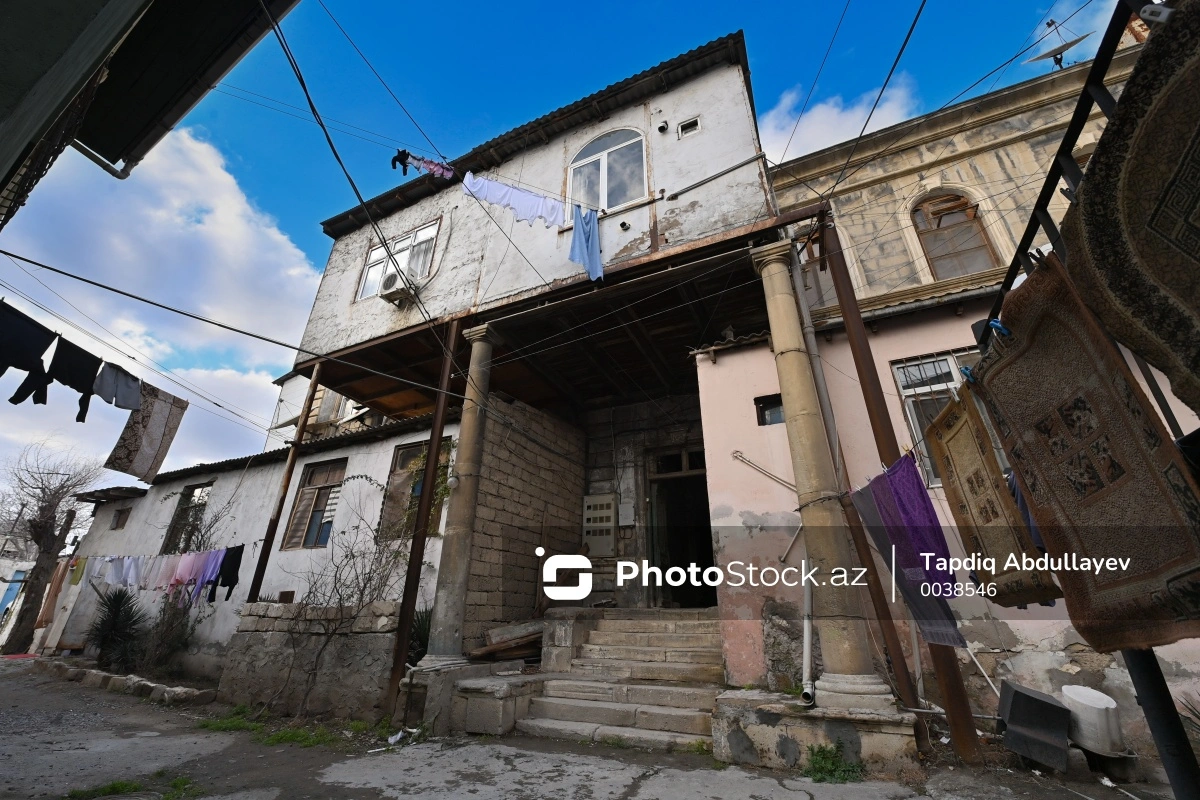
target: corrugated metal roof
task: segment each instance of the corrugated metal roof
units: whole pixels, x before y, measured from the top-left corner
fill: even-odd
[[[115,501],[144,496],[147,492],[145,488],[126,486],[114,486],[82,492],[73,496],[82,502],[98,503]]]
[[[331,450],[358,442],[382,439],[413,430],[419,430],[431,425],[432,413],[391,422],[379,426],[305,442],[299,446],[299,453],[303,455]],[[261,465],[286,460],[290,448],[284,447],[277,449],[221,461],[196,465],[168,472],[162,472],[151,482],[154,486],[197,475],[203,475],[240,469],[252,464]],[[458,419],[461,408],[448,409],[447,421]]]
[[[377,220],[460,181],[467,171],[481,171],[498,166],[530,146],[543,145],[552,138],[586,123],[606,117],[611,113],[701,74],[723,63],[737,64],[742,67],[751,109],[751,118],[755,117],[748,62],[743,32],[739,30],[675,57],[494,138],[450,162],[457,176],[452,179],[443,179],[427,173],[367,201],[372,217]],[[369,223],[361,207],[355,207],[322,222],[323,231],[335,239]]]

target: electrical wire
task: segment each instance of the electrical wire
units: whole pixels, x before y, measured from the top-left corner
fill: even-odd
[[[859,134],[854,141],[846,161],[833,185],[828,191],[829,197],[835,191],[852,159],[859,143],[865,134],[867,128],[892,78],[909,43],[928,0],[922,0],[905,37],[865,120]]]
[[[813,81],[809,88],[791,133],[780,156],[780,161],[785,160],[787,152],[798,129],[801,120],[809,104],[835,42],[852,0],[846,0],[842,11]]]

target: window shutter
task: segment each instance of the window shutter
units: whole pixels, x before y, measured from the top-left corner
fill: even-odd
[[[304,537],[311,515],[318,491],[317,487],[307,487],[300,491],[294,504],[290,521],[280,549],[291,549],[299,547],[303,544]]]
[[[401,538],[406,532],[402,530],[410,503],[414,474],[406,465],[393,471],[389,477],[380,522],[379,539],[390,540]]]

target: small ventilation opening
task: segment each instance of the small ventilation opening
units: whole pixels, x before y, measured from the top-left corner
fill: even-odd
[[[683,122],[679,124],[678,131],[679,138],[683,138],[690,135],[700,132],[700,123],[698,118],[694,118]]]

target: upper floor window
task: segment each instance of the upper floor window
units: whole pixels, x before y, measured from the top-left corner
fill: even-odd
[[[294,504],[290,521],[280,549],[311,548],[327,547],[333,520],[345,475],[347,460],[340,460],[307,465]]]
[[[936,281],[996,268],[998,264],[978,217],[978,206],[965,197],[954,194],[944,194],[926,198],[915,207],[911,215],[923,249]]]
[[[382,244],[371,247],[356,299],[361,299],[378,294],[383,280],[387,274],[396,272],[397,266],[410,280],[417,281],[429,276],[439,222],[433,222],[389,241],[386,249]],[[394,260],[388,258],[388,247]]]
[[[179,492],[179,500],[167,529],[160,553],[165,554],[182,553],[203,549],[210,544],[208,533],[205,529],[205,516],[212,486],[210,482],[186,487]]]
[[[585,146],[571,162],[568,195],[571,201],[609,211],[647,196],[644,138],[639,132],[627,128],[604,134]]]
[[[961,380],[960,368],[975,366],[981,357],[976,350],[964,350],[932,356],[914,358],[892,363],[892,368],[901,397],[905,416],[919,457],[919,462],[928,486],[941,486],[941,477],[925,439],[925,432],[951,399]]]

